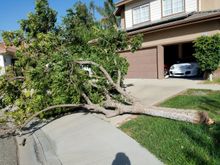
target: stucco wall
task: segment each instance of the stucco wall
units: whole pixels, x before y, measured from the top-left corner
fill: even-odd
[[[200,10],[198,8],[199,4],[198,6],[198,0],[185,0],[185,9],[187,13],[190,12]]]
[[[145,34],[144,37],[143,47],[150,47],[158,45],[165,45],[179,43],[192,41],[199,37],[199,36],[206,35],[212,35],[217,33],[220,32],[220,21],[218,20],[214,20],[216,21],[211,21],[197,24],[180,27],[174,29],[170,29],[162,31],[160,31],[152,33]]]
[[[220,0],[200,0],[201,2],[200,3],[201,7],[200,7],[202,11],[203,11],[211,10],[220,9]]]

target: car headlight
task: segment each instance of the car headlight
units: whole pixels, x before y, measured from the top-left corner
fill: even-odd
[[[170,69],[172,70],[176,67],[173,66],[171,66]]]

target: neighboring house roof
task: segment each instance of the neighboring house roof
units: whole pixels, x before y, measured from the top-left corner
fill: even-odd
[[[4,54],[15,55],[17,49],[15,48],[17,47],[11,46],[6,46],[5,43],[0,43],[0,54]]]
[[[164,18],[158,21],[141,24],[132,28],[126,30],[131,35],[139,33],[145,33],[163,30],[171,28],[183,26],[189,24],[193,24],[201,22],[203,22],[211,20],[219,20],[220,18],[220,9],[218,10],[206,11],[194,12],[172,16],[170,17]]]

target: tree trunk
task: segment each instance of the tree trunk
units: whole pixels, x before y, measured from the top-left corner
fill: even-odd
[[[210,118],[209,118],[207,113],[205,112],[201,112],[193,110],[177,109],[168,108],[154,107],[146,107],[140,103],[136,102],[132,105],[126,105],[112,101],[108,100],[109,101],[105,102],[104,107],[97,105],[91,103],[91,104],[78,105],[70,104],[57,105],[46,108],[34,114],[30,117],[21,125],[16,128],[22,129],[26,127],[33,119],[42,113],[45,112],[56,109],[57,108],[72,108],[76,109],[78,108],[82,108],[94,113],[102,113],[107,117],[109,118],[125,114],[136,114],[153,116],[165,118],[180,121],[188,122],[197,124],[202,123],[207,124],[209,125],[214,123],[214,121]],[[112,108],[116,108],[113,111]]]
[[[174,120],[187,122],[194,123],[204,123],[209,125],[214,123],[214,121],[213,120],[209,118],[208,113],[204,112],[200,112],[195,110],[177,109],[171,108],[151,107],[146,107],[140,103],[138,102],[137,102],[132,105],[133,106],[114,103],[111,106],[112,107],[116,107],[117,110],[108,116],[106,117],[113,117],[118,115],[127,114],[125,113],[134,114],[140,114],[152,116],[160,117]],[[108,107],[110,107],[110,105],[105,105],[106,109]]]
[[[212,72],[206,71],[204,74],[203,78],[206,80],[208,80],[212,82],[213,80],[213,73]]]

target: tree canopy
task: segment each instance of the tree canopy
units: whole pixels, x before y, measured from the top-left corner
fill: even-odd
[[[35,5],[35,11],[34,13],[30,13],[29,12],[28,17],[26,20],[24,19],[20,21],[20,24],[21,30],[25,32],[27,36],[32,38],[36,38],[37,34],[40,33],[46,33],[55,29],[55,25],[57,18],[56,20],[57,13],[56,11],[50,8],[47,0],[36,0]]]
[[[118,50],[128,49],[130,47],[134,50],[138,48],[141,43],[140,36],[129,38],[125,32],[115,30],[115,28],[103,29],[99,23],[95,20],[89,7],[81,2],[76,3],[73,7],[67,10],[67,15],[63,18],[63,22],[55,32],[56,12],[49,7],[47,0],[37,0],[34,13],[29,14],[28,19],[21,21],[21,28],[18,36],[16,32],[4,32],[4,38],[7,43],[12,43],[18,45],[18,50],[16,54],[17,59],[14,65],[7,68],[7,73],[1,77],[0,86],[0,91],[3,96],[2,101],[2,107],[6,107],[10,105],[16,106],[17,110],[10,113],[18,124],[21,124],[28,116],[49,106],[63,104],[84,104],[86,99],[82,97],[84,93],[94,104],[101,104],[105,99],[106,90],[111,93],[118,100],[120,95],[116,92],[112,92],[112,84],[109,84],[102,72],[96,66],[89,64],[81,64],[77,61],[92,61],[104,67],[111,77],[116,83],[118,76],[118,71],[120,71],[120,81],[122,81],[128,69],[128,62],[118,54]],[[87,66],[94,72],[90,76],[85,69]],[[26,46],[19,45],[18,39],[22,38]],[[93,45],[88,42],[92,40],[96,40]],[[63,110],[59,107],[57,113]]]

